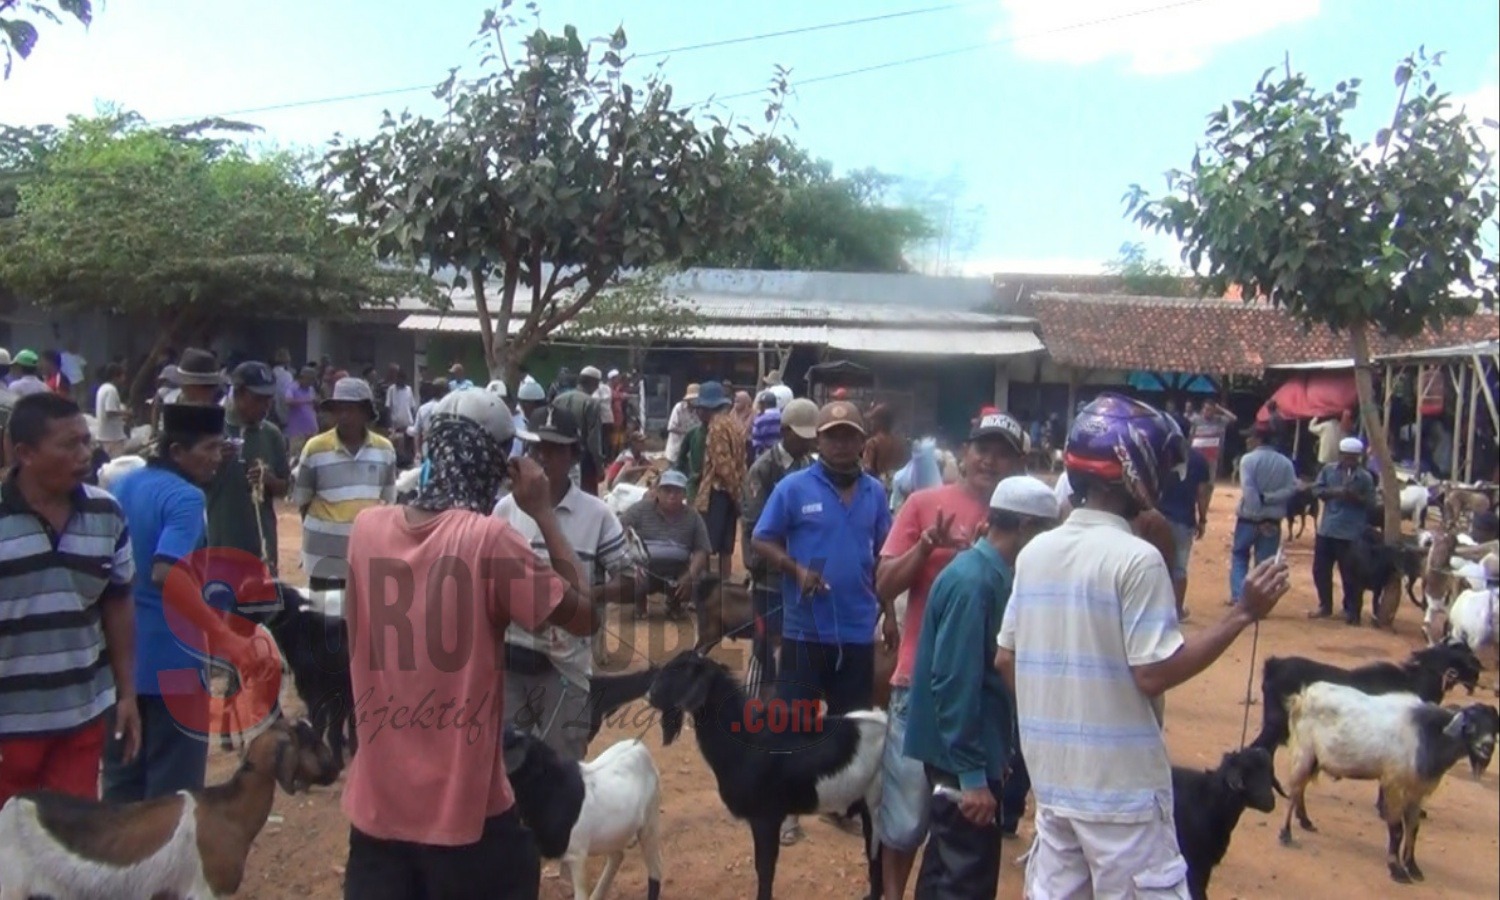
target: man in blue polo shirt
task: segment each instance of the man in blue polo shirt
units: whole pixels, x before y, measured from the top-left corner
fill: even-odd
[[[892,523],[884,487],[862,469],[861,460],[866,434],[859,408],[847,401],[833,401],[820,409],[817,425],[818,463],[784,477],[772,491],[753,531],[753,548],[765,561],[767,570],[782,573],[783,620],[782,673],[777,694],[783,701],[825,701],[830,715],[869,707],[872,698],[875,624],[883,606],[875,591],[875,565]],[[897,638],[895,609],[885,608],[884,641],[894,649]],[[794,818],[783,825],[783,843],[795,841],[799,835]]]

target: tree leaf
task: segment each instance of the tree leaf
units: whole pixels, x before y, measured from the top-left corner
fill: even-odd
[[[1408,83],[1413,71],[1410,65],[1404,63],[1395,69],[1394,82],[1397,87],[1401,87]]]

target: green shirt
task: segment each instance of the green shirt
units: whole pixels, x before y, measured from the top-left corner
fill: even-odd
[[[262,556],[261,536],[258,530],[247,470],[259,460],[278,478],[285,480],[290,478],[287,444],[282,432],[268,420],[252,426],[239,425],[231,410],[226,420],[226,439],[242,438],[244,443],[238,458],[226,459],[206,491],[209,546],[239,549],[258,558]],[[259,511],[265,541],[264,554],[274,573],[278,550],[275,510],[270,497],[266,497]]]
[[[690,503],[697,496],[700,477],[703,471],[705,458],[707,426],[701,426],[689,432],[685,439],[685,445],[681,453],[681,469],[688,479],[687,495]]]

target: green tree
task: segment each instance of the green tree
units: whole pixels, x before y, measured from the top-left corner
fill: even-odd
[[[1409,337],[1494,303],[1495,260],[1484,258],[1485,230],[1492,229],[1497,197],[1490,162],[1476,130],[1437,87],[1432,70],[1441,60],[1420,50],[1395,69],[1398,97],[1391,121],[1368,145],[1354,140],[1344,122],[1361,97],[1359,80],[1340,82],[1332,92],[1317,93],[1301,74],[1274,79],[1269,69],[1249,97],[1211,114],[1205,140],[1187,171],[1168,173],[1169,194],[1150,200],[1137,184],[1126,196],[1127,207],[1141,225],[1176,236],[1183,244],[1183,256],[1195,271],[1206,262],[1208,286],[1217,292],[1238,284],[1246,298],[1265,298],[1309,326],[1326,326],[1349,337],[1363,422],[1388,486],[1396,483],[1385,423],[1374,398],[1370,366],[1370,333]],[[1385,490],[1385,539],[1396,541],[1401,531],[1395,490]]]
[[[904,272],[912,269],[905,254],[915,245],[937,234],[926,215],[913,208],[887,205],[887,197],[898,179],[871,169],[856,170],[842,177],[835,176],[831,162],[814,159],[786,138],[768,137],[744,149],[751,182],[763,183],[763,166],[768,164],[774,174],[774,187],[765,197],[754,227],[732,239],[713,244],[684,262],[694,265],[734,268],[860,272]]]
[[[91,0],[0,0],[0,47],[4,52],[4,78],[9,79],[15,55],[26,60],[34,49],[39,38],[38,30],[30,19],[22,17],[22,13],[60,25],[63,15],[70,16],[87,27],[92,21],[93,9]]]
[[[419,288],[416,273],[380,269],[371,253],[333,219],[329,200],[304,175],[304,161],[285,153],[258,159],[211,134],[151,129],[131,113],[89,119],[74,118],[62,132],[9,133],[19,143],[0,156],[27,167],[0,179],[15,186],[14,213],[0,220],[0,283],[44,307],[61,312],[102,311],[159,320],[158,350],[189,336],[211,335],[229,315],[300,317],[352,313],[363,305]],[[138,397],[148,379],[140,373],[132,395]]]
[[[757,145],[753,132],[712,119],[700,126],[687,107],[673,105],[673,93],[658,70],[637,87],[625,79],[625,31],[585,44],[571,25],[559,36],[539,29],[524,37],[519,60],[508,59],[506,36],[516,26],[506,3],[485,15],[477,42],[486,50],[478,78],[460,83],[456,71],[434,93],[448,105],[442,118],[388,117],[373,139],[334,146],[325,176],[374,242],[381,258],[424,266],[431,273],[451,266],[474,292],[485,356],[492,376],[514,381],[516,365],[560,327],[577,317],[605,289],[619,283],[620,275],[692,257],[718,240],[742,233],[757,223],[758,197],[770,183],[769,170],[744,149]],[[774,122],[780,103],[775,97],[767,116]]]
[[[601,292],[567,327],[568,339],[584,343],[611,343],[628,347],[632,367],[639,366],[641,355],[652,345],[684,334],[703,320],[688,298],[674,293],[666,287],[667,269],[654,269],[629,277],[622,276],[620,286]]]
[[[1185,296],[1192,292],[1195,284],[1187,272],[1162,260],[1147,257],[1144,243],[1127,243],[1121,245],[1118,257],[1105,264],[1105,271],[1121,278],[1121,290],[1126,294],[1150,296]]]

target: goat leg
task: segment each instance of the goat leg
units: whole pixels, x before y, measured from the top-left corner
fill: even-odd
[[[883,861],[880,855],[878,843],[874,835],[871,811],[867,802],[861,801],[857,806],[863,837],[868,870],[869,893],[868,900],[883,900]]]
[[[780,828],[780,819],[775,817],[753,819],[749,821],[753,839],[757,887],[756,900],[773,900],[773,891],[775,874],[780,846],[779,836]]]
[[[1403,851],[1403,861],[1406,872],[1413,881],[1420,882],[1426,877],[1415,861],[1415,846],[1416,838],[1420,828],[1421,812],[1420,806],[1412,804],[1408,809],[1403,819],[1405,835],[1405,841]]]
[[[1411,882],[1411,878],[1401,862],[1400,855],[1404,829],[1403,822],[1399,820],[1392,822],[1387,821],[1388,831],[1388,846],[1387,859],[1388,869],[1391,879],[1396,882],[1406,884]]]

